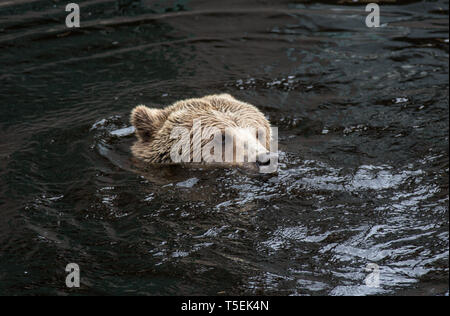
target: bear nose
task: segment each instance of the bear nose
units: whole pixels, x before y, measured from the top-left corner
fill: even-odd
[[[266,152],[265,153],[259,154],[256,163],[260,166],[266,166],[270,164],[271,163],[271,159],[273,160],[278,158],[278,156],[276,153]]]

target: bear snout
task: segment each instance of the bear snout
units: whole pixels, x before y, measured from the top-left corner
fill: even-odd
[[[278,156],[276,153],[266,152],[265,153],[259,154],[256,162],[258,166],[266,166],[270,165],[270,164],[278,161]]]

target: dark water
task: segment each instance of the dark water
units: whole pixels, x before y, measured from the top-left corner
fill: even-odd
[[[0,294],[28,295],[49,294],[181,294],[356,295],[386,294],[449,295],[449,166],[448,1],[408,1],[381,5],[381,28],[366,28],[364,5],[357,3],[294,1],[125,1],[100,0],[80,1],[82,28],[75,30],[65,28],[65,1],[1,1],[0,10]],[[163,168],[142,171],[131,159],[129,148],[135,138],[127,131],[129,111],[138,104],[161,107],[177,100],[224,91],[259,107],[279,130],[279,173],[271,176],[254,176],[242,170]],[[81,269],[81,288],[65,288],[66,265],[74,261]],[[379,266],[379,287],[366,286],[366,268],[372,262]]]

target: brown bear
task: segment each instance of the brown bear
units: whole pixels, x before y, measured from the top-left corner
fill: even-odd
[[[228,94],[218,94],[179,101],[163,109],[149,108],[141,104],[132,110],[131,122],[135,129],[137,140],[131,149],[133,156],[147,163],[171,163],[186,162],[238,164],[255,162],[260,167],[269,165],[277,158],[275,153],[270,153],[272,131],[269,122],[255,106],[238,100]]]

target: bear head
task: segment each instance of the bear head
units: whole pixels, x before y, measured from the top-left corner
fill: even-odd
[[[213,163],[231,165],[256,164],[261,171],[277,159],[276,153],[271,153],[270,149],[272,133],[269,122],[257,108],[250,104],[239,101],[228,94],[212,95],[201,98],[183,100],[163,109],[151,108],[141,105],[134,108],[131,114],[131,122],[135,129],[137,141],[132,147],[132,152],[135,157],[149,163]]]

